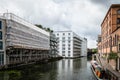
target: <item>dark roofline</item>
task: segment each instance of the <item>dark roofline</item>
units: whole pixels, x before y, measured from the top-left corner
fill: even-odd
[[[102,26],[102,25],[108,14],[111,9],[111,8],[120,7],[120,4],[112,4],[108,10],[101,24],[101,28]]]

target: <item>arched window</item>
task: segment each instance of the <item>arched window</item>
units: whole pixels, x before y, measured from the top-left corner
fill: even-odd
[[[118,11],[117,9],[117,14],[120,14],[120,8]]]

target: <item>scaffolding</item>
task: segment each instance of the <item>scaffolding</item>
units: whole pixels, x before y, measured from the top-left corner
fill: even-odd
[[[31,24],[17,16],[11,13],[7,13],[3,15],[5,16],[3,17],[7,18],[5,19],[9,21],[7,21],[6,34],[7,34],[6,37],[7,35],[6,40],[7,38],[6,46],[12,46],[22,48],[38,49],[49,50],[49,33]]]
[[[50,41],[50,36],[49,32],[46,31],[37,27],[21,18],[11,13],[4,13],[3,16],[0,17],[1,18],[5,21],[5,22],[6,23],[1,26],[5,28],[3,29],[2,30],[4,36],[1,37],[4,37],[4,45],[5,43],[4,48],[5,46],[4,55],[5,57],[4,62],[5,64],[4,65],[18,64],[31,62],[36,61],[47,59],[49,58],[49,51],[50,45],[49,47]]]

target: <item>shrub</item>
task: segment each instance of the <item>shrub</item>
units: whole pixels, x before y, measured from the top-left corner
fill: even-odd
[[[110,53],[109,54],[108,59],[111,59],[109,60],[113,59],[117,59],[118,57],[117,53],[112,52]]]

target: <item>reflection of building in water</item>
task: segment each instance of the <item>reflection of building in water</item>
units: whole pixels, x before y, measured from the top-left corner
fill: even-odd
[[[72,76],[73,72],[73,60],[71,59],[64,59],[58,62],[58,80],[64,80],[62,79],[66,80],[70,80],[70,76]]]
[[[81,68],[86,68],[87,66],[87,58],[83,58],[82,60],[81,58]]]
[[[81,68],[81,59],[73,59],[73,69],[76,70]]]
[[[78,59],[64,59],[58,62],[58,80],[79,80],[80,78],[82,80],[83,77],[84,79],[85,74],[86,76],[87,64],[87,58],[80,58]],[[80,76],[81,74],[82,77],[82,79]]]

